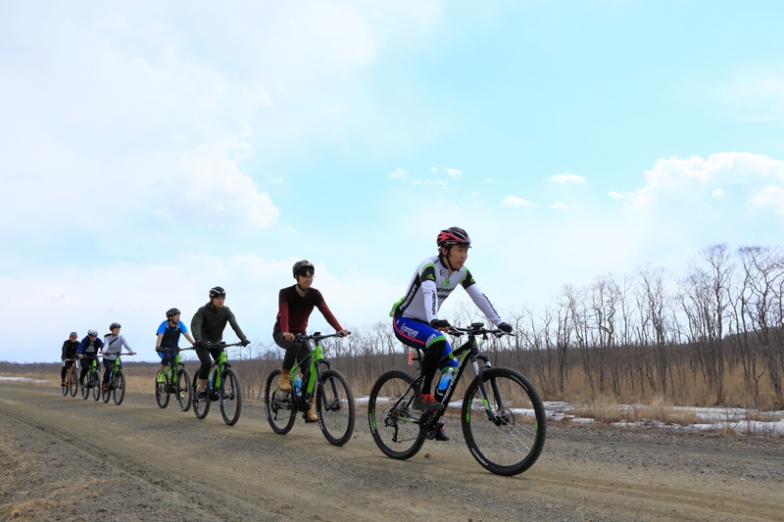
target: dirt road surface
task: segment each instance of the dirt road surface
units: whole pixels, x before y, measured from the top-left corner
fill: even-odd
[[[237,426],[225,426],[216,407],[203,422],[171,403],[165,411],[158,408],[152,395],[128,394],[122,406],[60,396],[58,388],[0,383],[0,520],[181,521],[233,520],[268,521],[466,521],[523,520],[527,521],[784,520],[784,442],[710,434],[677,433],[672,431],[578,426],[550,423],[544,454],[530,471],[513,478],[492,475],[476,463],[463,443],[457,421],[447,423],[454,440],[447,443],[428,442],[417,456],[405,462],[384,457],[371,440],[363,407],[359,407],[355,437],[341,449],[328,444],[316,425],[306,425],[300,420],[287,436],[273,434],[260,407],[247,406]]]

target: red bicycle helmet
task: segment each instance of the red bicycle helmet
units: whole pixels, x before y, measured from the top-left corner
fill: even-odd
[[[448,248],[455,245],[461,245],[470,247],[471,243],[471,240],[468,234],[464,229],[457,227],[452,227],[440,231],[437,237],[437,243],[438,247],[444,247]]]

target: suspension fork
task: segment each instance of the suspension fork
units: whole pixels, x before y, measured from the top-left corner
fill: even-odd
[[[493,413],[484,380],[482,378],[483,372],[491,366],[489,359],[485,354],[478,354],[472,355],[472,363],[477,377],[478,387],[487,416],[489,421],[493,422],[497,419],[495,413]],[[503,410],[504,407],[497,381],[493,378],[490,383],[498,410]],[[476,360],[482,360],[485,364],[481,367]]]

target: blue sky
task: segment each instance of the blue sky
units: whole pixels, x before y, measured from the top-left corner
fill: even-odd
[[[605,2],[328,2],[70,2],[66,5],[9,1],[0,4],[0,259],[0,361],[56,360],[66,334],[120,321],[132,346],[152,361],[153,334],[166,309],[178,305],[188,321],[212,285],[222,285],[242,327],[253,341],[269,343],[279,289],[290,284],[290,266],[304,256],[317,264],[316,283],[341,322],[353,328],[385,319],[421,259],[433,254],[436,231],[447,226],[464,226],[475,240],[468,264],[483,289],[503,311],[548,304],[566,282],[580,284],[609,272],[625,274],[646,263],[666,268],[675,280],[698,251],[712,243],[778,245],[784,228],[784,42],[780,28],[784,7],[778,2]],[[316,313],[311,327],[326,328]]]

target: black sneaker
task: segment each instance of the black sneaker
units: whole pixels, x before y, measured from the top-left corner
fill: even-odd
[[[450,440],[450,438],[448,434],[447,434],[442,426],[436,434],[435,439],[437,441],[443,441],[445,442]]]
[[[66,381],[62,381],[61,383],[61,387],[65,387],[67,386],[65,382]]]
[[[205,401],[209,400],[210,396],[209,392],[206,390],[197,393],[196,398],[199,401]]]
[[[412,407],[417,410],[433,412],[442,411],[444,407],[443,404],[435,400],[432,394],[421,394],[414,399],[412,403]]]

